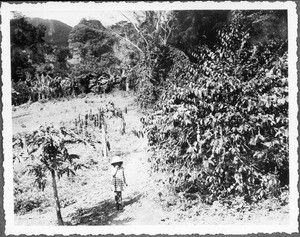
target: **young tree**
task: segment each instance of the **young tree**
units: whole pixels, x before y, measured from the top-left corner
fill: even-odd
[[[23,149],[27,149],[28,158],[31,162],[27,167],[29,173],[33,173],[37,177],[35,181],[40,189],[44,190],[47,180],[48,172],[51,177],[54,197],[56,208],[57,221],[58,225],[64,225],[62,217],[56,178],[60,178],[64,175],[75,175],[75,171],[85,166],[74,161],[80,157],[78,155],[69,153],[66,147],[66,143],[82,142],[86,142],[81,139],[78,139],[75,134],[68,132],[63,126],[59,129],[55,128],[51,125],[46,126],[42,126],[31,134],[22,138],[15,139],[15,144],[19,144]]]

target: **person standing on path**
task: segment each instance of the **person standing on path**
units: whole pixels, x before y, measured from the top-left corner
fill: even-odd
[[[128,186],[127,185],[123,166],[122,167],[123,162],[120,156],[115,156],[112,158],[111,165],[113,166],[112,171],[112,188],[115,194],[116,207],[118,211],[119,210],[122,204],[122,192],[124,189],[124,185]]]

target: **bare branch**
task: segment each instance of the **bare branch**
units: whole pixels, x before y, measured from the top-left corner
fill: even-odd
[[[149,45],[148,42],[141,32],[136,26],[126,15],[121,12],[120,12],[134,27],[137,32],[138,32],[145,42],[147,46]]]
[[[118,37],[125,40],[127,42],[131,45],[137,49],[141,52],[143,53],[143,52],[137,45],[133,43],[126,37],[121,36],[121,35],[114,31],[110,29],[110,31]]]
[[[133,43],[128,39],[122,36],[116,32],[110,29],[109,29],[111,33],[112,33],[119,37],[120,38],[124,39],[126,41],[137,49],[141,52],[143,53],[143,52],[138,46]],[[96,32],[102,33],[103,31],[93,28],[89,26],[86,25],[84,26]]]

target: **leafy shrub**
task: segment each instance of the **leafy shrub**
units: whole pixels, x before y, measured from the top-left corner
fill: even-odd
[[[39,190],[35,188],[31,188],[36,186],[34,182],[34,178],[31,176],[19,171],[19,172],[14,171],[14,213],[24,214],[33,210],[33,209],[40,208],[42,209],[50,205],[47,196],[47,194],[39,192]]]
[[[12,89],[12,104],[15,105],[19,105],[28,102],[30,98],[36,97],[35,96],[35,94],[32,89],[27,84],[26,86],[26,82],[22,81],[20,81],[16,83],[13,82]]]
[[[15,196],[14,203],[14,213],[17,213],[24,214],[38,208],[44,209],[47,205],[50,206],[49,201],[44,195],[37,195],[40,193],[32,193],[30,192],[28,193]]]
[[[238,13],[233,17],[230,26],[218,32],[220,43],[214,51],[204,46],[194,49],[193,55],[198,59],[197,63],[174,61],[173,69],[169,73],[164,84],[165,88],[158,100],[154,109],[155,112],[148,115],[145,121],[149,142],[156,154],[152,159],[153,167],[157,170],[167,170],[173,173],[173,177],[169,181],[175,188],[179,192],[193,193],[197,192],[201,194],[204,201],[211,203],[218,198],[228,197],[232,195],[242,195],[246,198],[258,199],[270,195],[278,195],[280,185],[288,184],[288,91],[287,68],[287,54],[281,52],[284,42],[273,38],[266,44],[251,45],[250,36],[243,24],[244,16]]]
[[[137,84],[138,100],[143,107],[148,108],[152,106],[157,101],[161,94],[165,86],[167,86],[166,79],[171,68],[173,64],[177,58],[171,53],[175,50],[174,48],[159,44],[154,42],[152,46],[153,48],[151,53],[147,54],[144,60],[137,65],[138,71],[137,75],[132,75],[137,83],[133,84]]]

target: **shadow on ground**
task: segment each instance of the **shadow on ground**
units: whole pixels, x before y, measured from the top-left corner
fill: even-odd
[[[118,220],[114,220],[119,214],[123,212],[123,210],[116,210],[115,204],[114,200],[110,199],[108,199],[99,203],[95,206],[90,208],[83,209],[83,208],[79,209],[74,213],[69,215],[71,219],[70,221],[65,223],[65,225],[120,225],[125,224],[133,219]],[[124,208],[126,208],[126,206],[130,205],[138,201],[142,195],[143,194],[139,194],[137,195],[128,199],[130,200],[124,200]]]

